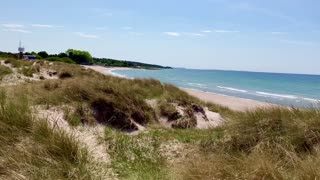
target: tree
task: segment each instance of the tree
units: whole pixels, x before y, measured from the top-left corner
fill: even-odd
[[[59,58],[63,58],[68,57],[68,54],[64,53],[59,53],[58,56]]]
[[[40,57],[44,59],[48,57],[49,56],[47,52],[45,51],[40,51],[38,54]]]
[[[70,49],[65,53],[69,56],[70,60],[71,59],[78,64],[91,64],[93,63],[93,59],[89,52],[85,51]]]

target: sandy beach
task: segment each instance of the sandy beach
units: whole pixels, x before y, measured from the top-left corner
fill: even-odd
[[[200,99],[201,100],[205,102],[215,103],[220,105],[225,106],[233,110],[240,111],[253,110],[259,108],[264,108],[268,107],[277,106],[276,105],[264,102],[253,100],[234,97],[223,95],[195,90],[192,89],[180,88],[185,91],[189,94]],[[114,70],[126,70],[131,68],[115,67],[110,67],[110,68],[99,66],[85,66],[83,67],[89,68],[101,73],[109,75],[113,75],[115,74],[111,72]]]
[[[262,102],[254,100],[246,99],[223,95],[196,90],[183,88],[184,92],[185,91],[191,95],[200,99],[205,102],[215,103],[220,105],[225,106],[233,110],[240,111],[253,110],[259,108],[264,108],[268,107],[277,106],[276,105],[264,102]]]
[[[84,66],[82,67],[88,68],[94,70],[103,74],[112,75],[114,76],[115,74],[111,72],[114,70],[127,70],[132,68],[118,67],[106,67],[100,66],[94,65],[96,66]]]

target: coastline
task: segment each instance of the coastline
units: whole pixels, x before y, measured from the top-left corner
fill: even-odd
[[[243,111],[252,110],[260,108],[269,108],[279,106],[279,105],[269,103],[255,100],[241,98],[230,96],[224,95],[208,92],[206,92],[198,90],[185,88],[180,88],[189,94],[200,99],[201,100],[205,102],[212,103],[224,106],[236,111]]]
[[[111,71],[118,70],[125,70],[132,69],[134,68],[118,67],[105,67],[96,65],[92,66],[84,65],[83,67],[94,70],[98,72],[106,75],[116,76],[118,76]],[[125,78],[126,77],[120,76],[117,77],[121,77]]]
[[[268,108],[278,106],[278,105],[260,101],[254,100],[235,97],[224,95],[208,92],[206,92],[198,90],[185,88],[179,88],[182,90],[186,92],[190,95],[195,97],[205,102],[213,103],[216,104],[224,106],[236,111],[241,111],[252,110],[260,108]],[[116,76],[118,77],[127,78],[124,76],[117,75],[112,72],[114,70],[125,70],[132,69],[134,68],[116,67],[106,67],[100,66],[94,65],[96,66],[83,66],[83,67],[91,69],[106,75]]]

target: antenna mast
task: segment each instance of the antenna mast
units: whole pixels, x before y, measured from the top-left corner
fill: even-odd
[[[21,41],[19,41],[19,45],[18,49],[19,53],[19,59],[23,59],[23,56],[25,49],[26,48],[22,47],[22,45]]]

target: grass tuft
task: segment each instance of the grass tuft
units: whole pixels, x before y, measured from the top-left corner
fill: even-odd
[[[1,81],[3,77],[12,73],[14,72],[9,68],[5,66],[1,65],[0,66],[0,79]]]
[[[45,120],[37,120],[33,115],[33,110],[30,109],[30,104],[28,100],[25,96],[13,96],[9,95],[1,89],[0,94],[0,178],[3,179],[85,179],[91,179],[95,176],[89,170],[89,161],[87,152],[74,137],[59,129],[49,126]]]
[[[112,167],[121,178],[126,179],[169,179],[168,176],[166,167],[165,162],[162,156],[160,155],[159,150],[160,143],[157,139],[151,138],[143,135],[135,136],[129,136],[115,130],[106,127],[105,134],[106,142],[108,146],[108,151],[111,155],[112,159]]]

